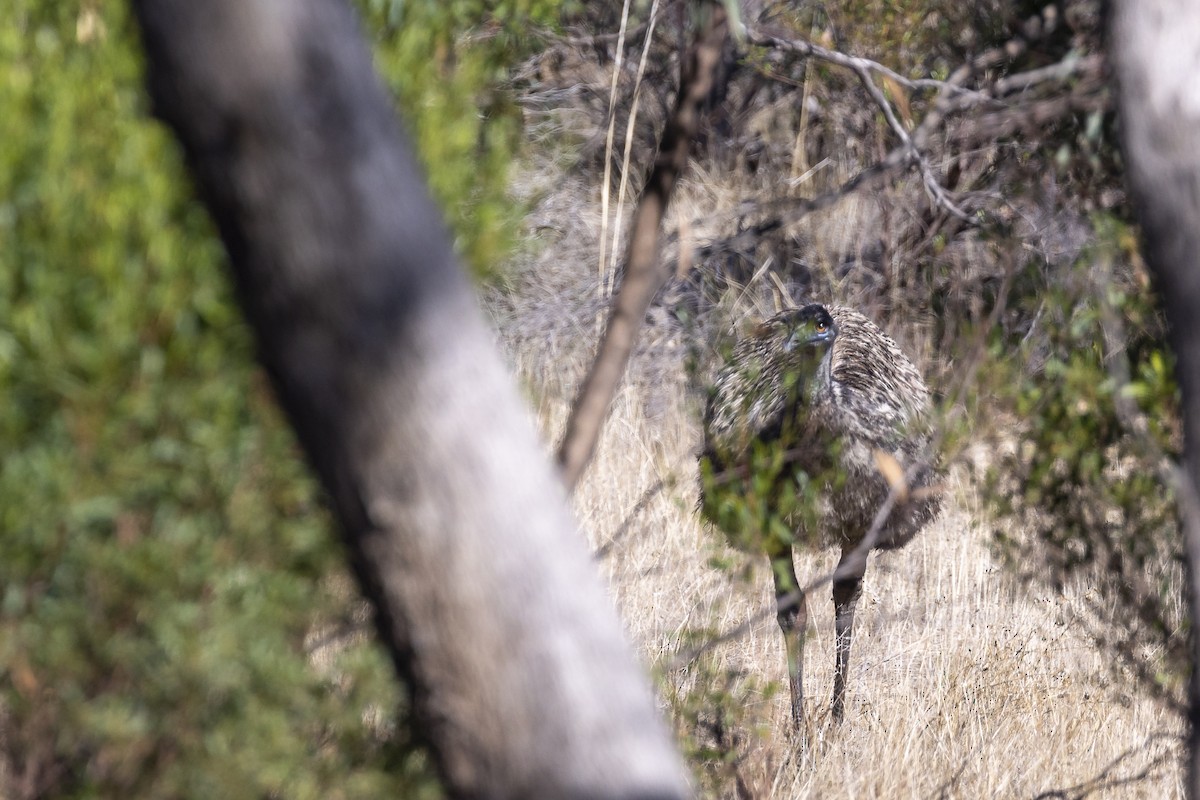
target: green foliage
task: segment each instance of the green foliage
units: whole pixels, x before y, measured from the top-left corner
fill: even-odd
[[[0,744],[12,780],[5,796],[306,797],[430,796],[439,793],[423,758],[393,722],[404,704],[385,656],[372,644],[335,536],[289,431],[276,412],[223,272],[222,253],[201,207],[191,198],[175,143],[147,115],[135,27],[124,4],[14,0],[0,24],[0,242],[0,452],[0,665],[4,724]],[[513,211],[503,197],[505,165],[515,145],[516,110],[494,86],[522,18],[549,16],[552,5],[509,4],[486,12],[482,4],[370,4],[380,64],[400,91],[439,197],[450,206],[462,250],[478,265],[499,256]],[[470,23],[477,43],[462,45]],[[315,646],[327,634],[337,645]]]
[[[736,350],[730,342],[717,342],[715,349],[724,363],[721,376],[709,391],[705,439],[706,453],[700,460],[702,515],[724,533],[732,546],[745,552],[765,554],[772,558],[791,551],[797,532],[814,532],[822,493],[843,479],[833,467],[837,442],[819,441],[805,431],[808,403],[805,398],[824,352],[801,348],[788,360],[782,361],[753,350]],[[826,464],[830,468],[810,471],[814,463]],[[689,367],[694,373],[700,361],[693,359]]]
[[[467,0],[444,2],[437,0],[358,0],[375,43],[376,65],[396,96],[411,135],[427,171],[432,193],[446,211],[460,252],[481,275],[494,275],[495,263],[509,251],[523,210],[508,198],[508,167],[519,146],[521,114],[510,93],[501,88],[513,63],[536,46],[529,33],[530,26],[548,26],[557,20],[561,0],[511,0],[495,3]]]
[[[765,442],[754,441],[745,459],[733,466],[717,471],[709,458],[701,458],[702,514],[726,535],[731,545],[746,552],[776,555],[793,546],[796,528],[813,529],[823,481],[811,476],[790,459],[787,444],[782,441]]]
[[[726,659],[713,653],[707,653],[698,657],[688,668],[690,680],[684,682],[659,680],[659,686],[666,696],[682,754],[692,769],[698,796],[705,797],[743,796],[745,763],[777,735],[769,718],[773,698],[780,687],[777,682],[764,682],[752,672],[722,665]],[[698,645],[711,638],[717,632],[709,630],[691,631],[691,640]]]
[[[998,518],[997,543],[1019,573],[1062,590],[1081,581],[1091,587],[1091,618],[1079,620],[1145,679],[1169,696],[1179,690],[1187,667],[1181,586],[1182,552],[1170,475],[1170,461],[1178,458],[1181,442],[1176,388],[1162,323],[1151,294],[1134,280],[1129,264],[1137,256],[1131,231],[1115,219],[1097,218],[1097,241],[1064,280],[1024,294],[1020,302],[1039,306],[1020,310],[1024,317],[1038,322],[1020,338],[997,336],[990,357],[997,368],[986,388],[1016,422],[1014,436],[989,469],[986,490],[992,512]]]

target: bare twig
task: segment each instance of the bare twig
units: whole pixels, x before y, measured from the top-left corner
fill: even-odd
[[[604,559],[628,532],[637,516],[647,508],[652,500],[668,485],[668,481],[674,482],[674,475],[666,479],[660,478],[645,491],[617,529],[606,542],[595,550],[594,555],[596,559]]]
[[[994,109],[950,135],[958,147],[969,147],[983,139],[994,139],[1033,124],[1042,124],[1070,113],[1109,108],[1104,81],[1105,60],[1101,55],[1069,55],[1059,62],[1001,78],[988,85],[972,89],[965,86],[974,76],[1019,57],[1029,48],[1025,39],[1016,39],[982,53],[956,69],[946,80],[910,79],[873,60],[845,54],[802,39],[791,38],[752,27],[746,31],[749,43],[816,58],[855,72],[899,140],[900,145],[832,191],[813,198],[782,197],[766,200],[746,199],[732,213],[739,217],[772,215],[727,237],[700,247],[698,256],[755,244],[760,237],[800,221],[803,217],[831,206],[853,193],[878,186],[882,181],[915,165],[920,172],[923,185],[936,205],[964,223],[977,226],[978,220],[952,199],[936,177],[926,150],[934,135],[944,130],[950,117],[983,107]],[[913,91],[937,91],[936,98],[920,123],[910,133],[897,117],[892,106],[870,76],[879,74]],[[1080,82],[1064,95],[1034,98],[1035,90],[1073,80]],[[731,213],[692,220],[692,226],[701,230]],[[1020,104],[1010,102],[1017,95],[1022,97]]]
[[[957,218],[971,225],[977,224],[976,220],[956,205],[950,198],[933,173],[932,167],[924,154],[914,143],[905,127],[897,117],[891,104],[877,86],[866,68],[858,67],[856,71],[861,81],[875,103],[882,111],[890,127],[899,139],[908,159],[918,167],[926,189],[935,203]]]
[[[646,32],[651,23],[643,22],[631,29],[616,34],[612,33],[604,33],[594,34],[580,33],[573,35],[560,35],[544,30],[540,32],[545,38],[553,42],[557,42],[574,47],[584,46],[589,47],[602,43],[635,40]]]
[[[961,86],[954,86],[945,81],[933,79],[911,79],[875,61],[828,49],[806,40],[790,38],[753,26],[748,26],[746,30],[747,41],[752,44],[816,58],[857,72],[862,71],[875,72],[888,78],[907,88],[914,90],[943,89],[949,88],[956,93],[972,93]]]
[[[609,216],[609,195],[611,183],[611,154],[615,135],[616,121],[616,101],[618,82],[621,74],[624,51],[624,40],[631,0],[624,0],[620,26],[617,37],[617,52],[610,86],[605,151],[604,169],[601,187],[601,233],[599,239],[598,266],[598,286],[599,296],[603,299],[607,299],[609,290],[605,248],[607,240],[607,231]]]
[[[616,250],[620,240],[623,212],[629,179],[630,166],[635,127],[638,114],[641,85],[653,36],[654,25],[657,19],[659,0],[653,0],[650,12],[649,29],[639,61],[633,91],[633,99],[627,122],[620,180],[618,191],[617,206],[612,237],[612,263],[606,267],[602,265],[602,298],[607,299],[612,288],[611,281],[615,279],[616,267]],[[606,151],[606,182],[609,161],[611,157]],[[608,187],[604,186],[604,191],[607,198]],[[601,257],[603,260],[603,247],[601,247]]]
[[[1079,56],[1070,54],[1061,61],[1044,67],[1030,70],[999,79],[987,91],[994,97],[1001,97],[1017,92],[1027,91],[1045,83],[1060,82],[1084,74],[1099,74],[1105,66],[1105,60],[1101,55]]]
[[[724,7],[717,2],[706,5],[708,19],[683,62],[681,80],[675,110],[663,131],[659,154],[634,215],[621,290],[614,301],[600,349],[574,403],[557,457],[567,486],[573,489],[592,454],[612,397],[622,377],[649,302],[672,274],[665,264],[659,263],[659,228],[675,185],[686,166],[690,144],[698,129],[701,104],[713,88],[724,43],[728,36],[728,24]]]

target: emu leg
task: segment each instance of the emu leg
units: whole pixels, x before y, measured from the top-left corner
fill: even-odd
[[[789,686],[791,697],[793,730],[802,731],[804,722],[802,677],[803,673],[803,649],[807,623],[806,599],[800,588],[792,557],[792,551],[789,547],[785,553],[772,559],[772,568],[775,584],[777,607],[777,617],[783,636],[787,655]]]
[[[833,597],[835,608],[836,658],[831,714],[834,721],[840,722],[844,715],[845,694],[855,609],[861,593],[862,581],[866,566],[865,562],[851,574],[833,581]],[[846,564],[852,548],[843,549],[839,570]]]

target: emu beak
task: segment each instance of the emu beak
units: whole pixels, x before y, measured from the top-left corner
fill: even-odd
[[[792,352],[802,347],[830,343],[833,339],[836,332],[835,328],[831,326],[820,332],[814,330],[808,326],[802,326],[792,331],[783,345],[784,352]]]
[[[805,342],[809,346],[830,344],[836,336],[836,328],[831,325],[822,330],[810,332]]]

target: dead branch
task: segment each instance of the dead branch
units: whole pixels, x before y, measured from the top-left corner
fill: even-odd
[[[746,26],[746,39],[751,44],[766,47],[807,57],[812,57],[857,72],[865,71],[880,74],[911,90],[922,90],[935,89],[970,94],[971,90],[949,82],[933,79],[912,79],[904,76],[876,61],[869,59],[850,55],[826,48],[804,39],[787,37],[755,26]]]
[[[759,219],[752,225],[739,224],[736,234],[699,244],[693,256],[703,259],[720,252],[734,252],[756,245],[761,237],[795,224],[807,215],[829,208],[856,192],[873,189],[916,165],[933,203],[960,221],[977,226],[978,219],[953,198],[936,177],[927,152],[928,143],[939,136],[959,149],[971,149],[1024,129],[1040,126],[1074,113],[1107,110],[1112,104],[1105,77],[1106,61],[1102,56],[1068,57],[1057,63],[1006,76],[987,85],[966,91],[964,84],[973,76],[1019,56],[1028,46],[1022,39],[986,51],[955,70],[948,79],[915,81],[898,77],[894,71],[871,60],[832,51],[801,39],[788,39],[749,28],[748,38],[751,42],[819,58],[854,71],[901,143],[883,158],[857,173],[837,188],[811,199],[786,196],[764,199],[746,198],[731,211],[690,220],[690,228],[704,230],[731,219]],[[884,75],[914,89],[938,89],[938,95],[920,123],[909,133],[897,117],[892,106],[871,78],[872,73]],[[950,121],[984,107],[988,112],[950,128]],[[1045,90],[1070,83],[1067,92],[1044,97]],[[672,233],[667,241],[673,245],[678,237]]]
[[[557,457],[567,486],[573,489],[592,455],[609,405],[622,378],[650,300],[671,276],[670,268],[659,260],[659,230],[675,185],[686,166],[691,142],[699,128],[700,106],[713,90],[722,50],[729,31],[724,6],[717,2],[704,5],[708,17],[683,62],[680,87],[674,111],[663,132],[655,165],[634,213],[622,285],[614,301],[599,351],[574,403]]]
[[[915,144],[904,126],[896,115],[892,105],[875,83],[869,71],[861,66],[854,69],[875,103],[882,111],[890,127],[900,141],[909,162],[917,166],[926,189],[935,203],[960,220],[972,225],[976,224],[976,220],[956,205],[934,174],[927,157]],[[948,89],[952,85],[946,84],[943,88]]]

